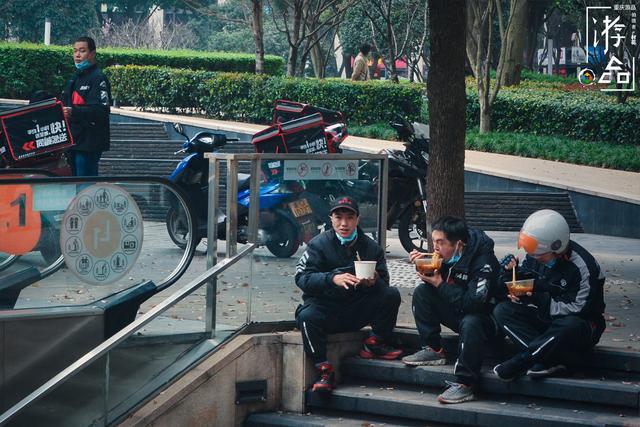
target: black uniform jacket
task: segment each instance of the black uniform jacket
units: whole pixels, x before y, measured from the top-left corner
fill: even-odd
[[[343,246],[336,236],[335,231],[331,229],[315,237],[309,242],[306,250],[300,259],[296,268],[295,283],[303,292],[303,299],[305,304],[314,303],[337,306],[348,302],[362,292],[374,292],[382,287],[389,287],[389,274],[387,269],[384,251],[374,240],[365,235],[363,231],[359,228],[356,240]],[[345,289],[334,284],[332,279],[335,275],[347,272],[355,274],[354,262],[359,254],[361,261],[376,261],[377,278],[374,286],[370,287],[360,286],[353,288]]]
[[[461,257],[456,263],[450,264],[443,263],[440,271],[443,281],[437,289],[440,297],[448,303],[454,311],[459,314],[490,313],[497,299],[503,299],[507,293],[503,283],[498,281],[499,265],[494,253],[494,241],[481,230],[469,228],[469,238],[465,246]]]
[[[67,84],[62,95],[62,101],[65,106],[73,108],[70,125],[73,139],[75,145],[70,149],[79,151],[92,152],[99,152],[108,151],[110,138],[109,119],[111,97],[110,84],[103,72],[95,64],[84,70],[78,71]]]
[[[601,327],[605,325],[603,315],[605,307],[603,291],[605,279],[598,263],[588,251],[574,241],[570,241],[567,251],[550,269],[532,257],[527,256],[518,270],[519,277],[534,277],[534,302],[544,314],[552,318],[570,315],[576,315]]]

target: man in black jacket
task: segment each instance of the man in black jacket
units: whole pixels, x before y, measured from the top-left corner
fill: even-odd
[[[109,128],[109,118],[111,97],[109,81],[96,64],[96,46],[94,40],[89,37],[80,37],[75,41],[73,49],[73,57],[77,71],[73,78],[67,84],[62,95],[62,101],[64,105],[64,113],[69,121],[74,144],[70,151],[70,159],[73,175],[78,176],[98,176],[98,165],[102,152],[109,150],[110,133]]]
[[[448,216],[436,220],[432,225],[432,238],[435,250],[443,259],[442,267],[431,275],[418,274],[423,283],[418,286],[413,295],[412,308],[423,349],[402,359],[404,363],[411,366],[446,364],[446,357],[440,341],[441,324],[459,333],[458,356],[453,369],[458,382],[447,382],[448,388],[437,398],[440,403],[458,403],[474,399],[473,387],[479,379],[484,350],[488,343],[496,337],[496,327],[490,315],[496,297],[504,297],[504,290],[500,291],[496,284],[499,266],[493,250],[494,242],[482,231],[469,228],[462,219]],[[414,251],[409,255],[412,261],[425,256],[422,252]]]
[[[507,382],[525,374],[534,378],[558,374],[566,370],[566,365],[587,353],[599,340],[605,328],[603,287],[605,279],[597,262],[588,251],[570,239],[570,229],[565,219],[557,212],[547,209],[535,212],[526,220],[519,234],[518,246],[527,252],[526,258],[517,270],[517,278],[534,278],[533,292],[519,297],[509,295],[510,300],[499,304],[494,311],[494,316],[499,325],[515,344],[521,348],[521,352],[494,368],[495,375]],[[506,269],[515,267],[518,261],[511,255],[507,255]],[[505,281],[511,281],[511,274],[507,274]]]
[[[393,339],[392,334],[396,321],[401,298],[398,290],[389,286],[389,277],[383,249],[357,227],[359,219],[358,203],[350,197],[340,197],[333,203],[330,213],[332,228],[312,239],[297,265],[295,283],[303,292],[303,303],[296,309],[296,321],[302,335],[305,352],[313,359],[319,376],[312,387],[313,391],[331,392],[335,386],[333,369],[326,357],[326,334],[359,330],[366,325],[371,325],[373,331],[365,340],[359,356],[366,358],[396,359],[402,355],[402,351],[389,346]],[[363,261],[376,261],[375,276],[371,278],[359,278],[355,276],[354,263],[358,258]]]

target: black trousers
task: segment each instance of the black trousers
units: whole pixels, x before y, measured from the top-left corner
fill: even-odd
[[[590,350],[599,340],[603,330],[593,323],[574,315],[563,316],[551,319],[543,319],[539,316],[537,307],[507,301],[499,304],[494,310],[493,315],[500,328],[510,337],[512,341],[531,356],[533,363],[542,362],[550,365],[559,363],[570,364]]]
[[[488,345],[497,342],[497,327],[489,314],[466,314],[456,313],[446,301],[441,298],[433,286],[423,283],[418,286],[413,295],[412,308],[422,347],[428,346],[435,349],[441,348],[441,323],[459,334],[458,349],[458,356],[454,368],[454,372],[458,382],[469,385],[473,384],[478,381],[485,350]]]
[[[381,337],[389,344],[393,341],[392,331],[395,326],[401,299],[398,288],[386,287],[370,293],[357,294],[350,300],[343,302],[332,301],[325,304],[321,302],[313,302],[300,305],[296,311],[296,317],[297,325],[301,332],[305,351],[313,360],[316,364],[327,360],[326,350],[327,334],[343,332],[357,331],[368,325],[372,327],[373,333]]]

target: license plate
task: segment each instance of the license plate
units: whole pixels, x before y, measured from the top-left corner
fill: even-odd
[[[302,199],[295,201],[288,204],[291,211],[293,215],[297,218],[312,214],[313,212],[307,200],[305,199]]]

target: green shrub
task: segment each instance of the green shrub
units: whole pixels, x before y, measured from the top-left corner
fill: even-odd
[[[481,134],[475,129],[467,132],[466,139],[466,145],[467,149],[551,160],[591,166],[640,172],[640,146],[611,144],[600,142],[595,143],[562,137],[533,135],[502,132],[493,132],[485,134]]]
[[[626,104],[616,104],[612,98],[597,92],[573,92],[533,90],[500,91],[493,107],[491,129],[498,131],[520,132],[543,135],[554,135],[589,141],[602,141],[614,144],[633,144],[640,145],[640,101],[631,98]],[[473,90],[468,90],[467,119],[467,128],[479,126],[479,104],[477,95]]]
[[[132,105],[145,109],[157,108],[171,112],[186,109],[214,118],[257,123],[267,123],[271,120],[274,101],[278,99],[287,99],[342,111],[348,119],[361,124],[391,121],[396,113],[401,113],[414,120],[419,116],[424,90],[423,85],[405,83],[396,85],[378,81],[354,82],[338,79],[306,79],[238,73],[220,73],[197,71],[178,70],[161,67],[126,66],[122,67],[108,67],[106,71],[111,82],[113,95],[122,105]]]
[[[481,135],[477,128],[466,131],[466,148],[472,150],[515,155],[525,157],[536,158],[590,166],[640,172],[640,146],[611,144],[600,142],[589,142],[562,137],[506,132],[492,132]],[[392,127],[386,123],[377,123],[365,126],[349,126],[349,133],[355,136],[389,140],[396,140],[397,136]]]
[[[71,47],[54,46],[20,43],[0,43],[0,97],[15,98],[28,98],[34,90],[45,89],[56,95],[62,90],[66,80],[70,78],[74,71]],[[183,50],[162,51],[158,50],[126,49],[98,48],[97,58],[99,66],[104,67],[115,65],[150,65],[199,70],[253,73],[255,68],[255,56],[249,54],[214,52],[203,52]],[[265,60],[265,70],[268,74],[277,75],[282,73],[284,61],[281,57],[266,55]]]

